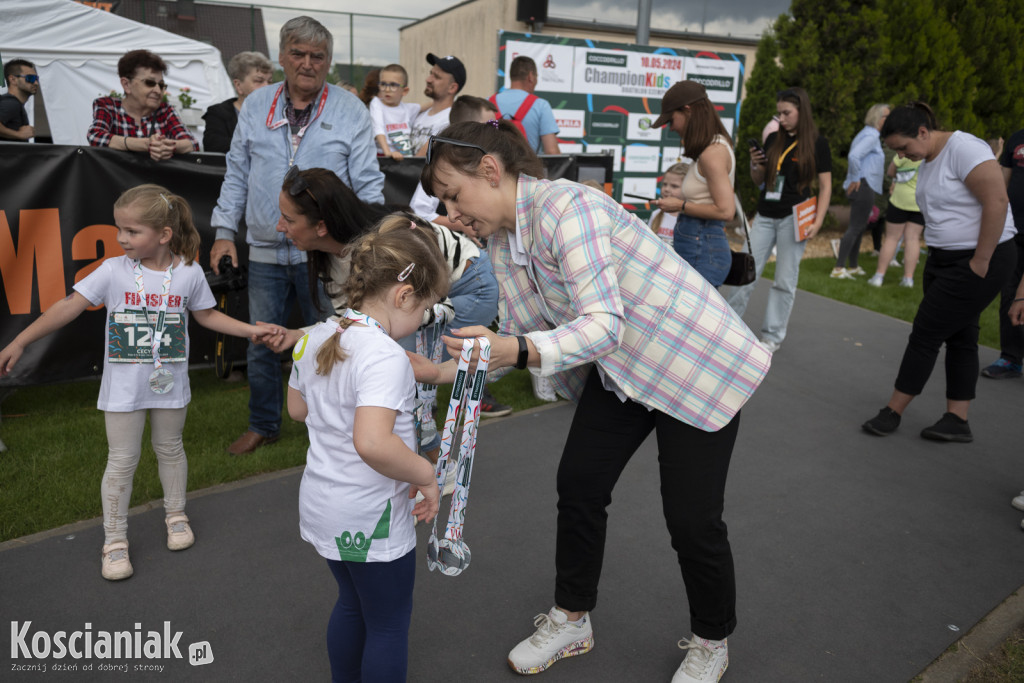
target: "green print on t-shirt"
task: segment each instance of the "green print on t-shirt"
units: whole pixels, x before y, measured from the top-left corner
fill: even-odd
[[[368,538],[360,531],[354,535],[348,531],[343,532],[341,536],[335,538],[341,561],[366,562],[369,548],[373,539],[386,539],[389,535],[391,508],[391,501],[389,500],[385,509],[377,523],[372,535]]]

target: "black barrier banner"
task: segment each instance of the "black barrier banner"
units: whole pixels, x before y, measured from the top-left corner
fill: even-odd
[[[104,259],[124,254],[117,242],[113,216],[113,203],[124,190],[146,182],[159,184],[189,201],[202,241],[200,262],[206,270],[215,232],[209,222],[218,198],[225,169],[225,155],[195,153],[156,163],[145,155],[100,148],[35,144],[0,143],[0,177],[3,187],[0,197],[0,349],[7,345],[40,314],[71,291],[74,284],[92,272]],[[105,308],[89,309],[71,324],[29,346],[11,375],[0,381],[0,387],[52,383],[101,376],[104,359]],[[387,203],[398,206],[407,206],[418,182],[424,159],[414,158],[398,162],[381,157]],[[596,178],[601,182],[611,181],[611,158],[592,155],[543,157],[549,177]],[[214,364],[214,334],[197,324],[190,327],[191,347],[189,362],[196,366]],[[234,293],[227,313],[240,319],[248,319],[245,291]],[[240,264],[247,263],[244,225],[235,237]],[[230,339],[230,357],[244,359],[245,340]]]

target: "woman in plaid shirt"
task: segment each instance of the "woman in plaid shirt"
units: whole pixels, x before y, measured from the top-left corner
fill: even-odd
[[[147,152],[154,161],[169,159],[174,155],[198,151],[199,145],[182,123],[171,106],[162,100],[168,84],[163,80],[167,69],[165,62],[157,55],[146,50],[133,50],[122,56],[118,63],[118,72],[124,93],[124,98],[100,97],[93,101],[94,118],[87,135],[90,145],[97,147],[105,146],[124,151]]]
[[[559,659],[589,651],[594,641],[589,612],[595,606],[611,492],[626,463],[653,429],[657,435],[665,517],[682,571],[690,609],[692,637],[679,642],[688,653],[672,682],[717,681],[728,663],[726,638],[735,627],[735,577],[726,526],[722,519],[725,483],[742,407],[766,375],[771,356],[710,284],[636,218],[605,194],[569,181],[541,181],[542,166],[519,132],[507,121],[457,123],[430,141],[422,186],[445,203],[449,215],[488,239],[488,249],[499,285],[499,333],[477,326],[452,331],[461,337],[487,335],[492,344],[491,369],[512,366],[550,377],[558,392],[579,402],[559,465],[555,608],[535,620],[538,630],[509,653],[509,664],[519,673],[538,673]],[[454,379],[454,360],[438,366],[414,358],[417,380],[438,383]],[[444,338],[457,358],[462,339]]]

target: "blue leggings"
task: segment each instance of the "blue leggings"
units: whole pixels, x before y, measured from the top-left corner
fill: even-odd
[[[327,631],[327,644],[333,682],[338,683],[403,683],[406,679],[408,664],[408,634],[411,620],[416,554],[414,549],[396,561],[364,563],[326,560],[339,586],[339,596],[330,618]]]

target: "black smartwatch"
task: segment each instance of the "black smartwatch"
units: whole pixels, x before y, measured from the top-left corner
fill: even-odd
[[[516,337],[519,346],[519,350],[516,363],[515,368],[520,370],[528,368],[527,367],[529,352],[525,336],[517,335]]]

